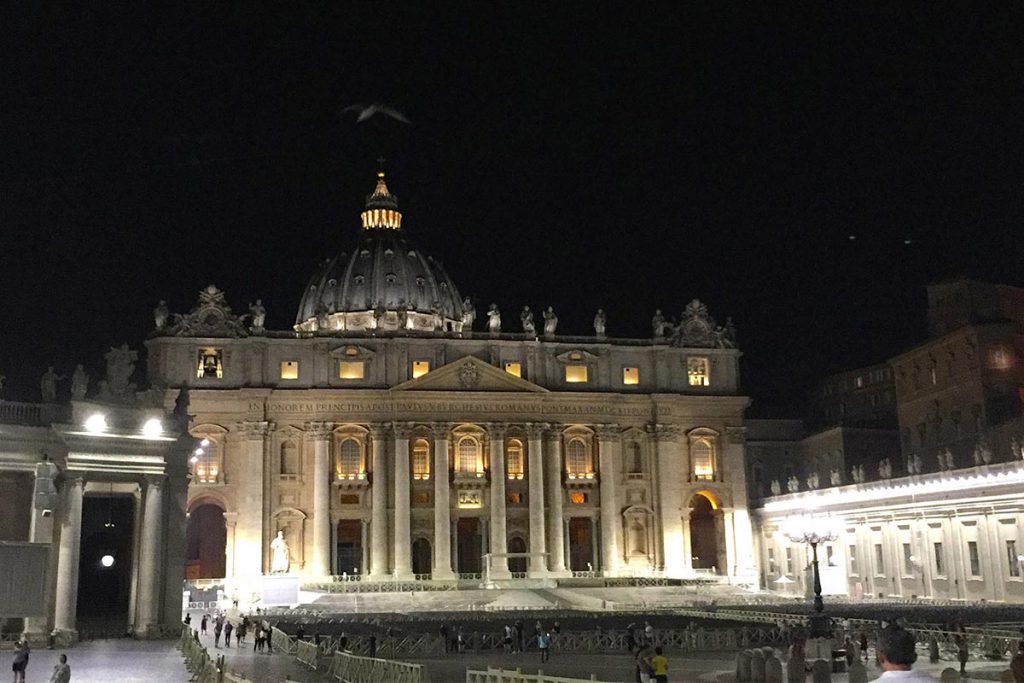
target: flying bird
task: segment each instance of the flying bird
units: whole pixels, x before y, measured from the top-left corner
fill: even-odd
[[[354,104],[344,108],[341,113],[358,112],[356,122],[361,123],[379,114],[389,117],[406,124],[412,123],[400,112],[391,107],[378,103],[368,105],[358,104]]]

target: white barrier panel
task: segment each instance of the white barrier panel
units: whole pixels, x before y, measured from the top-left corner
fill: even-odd
[[[0,612],[4,617],[46,617],[45,592],[50,544],[19,542],[0,542]]]
[[[602,683],[593,675],[589,678],[570,678],[546,675],[541,670],[534,674],[522,673],[518,671],[502,670],[489,667],[486,671],[466,670],[466,683]]]
[[[262,605],[266,606],[283,605],[295,605],[299,603],[299,576],[280,574],[282,575],[269,575],[262,577]]]

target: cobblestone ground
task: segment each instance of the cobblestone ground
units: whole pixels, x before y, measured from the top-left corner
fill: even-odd
[[[156,680],[162,683],[185,683],[189,678],[182,658],[173,641],[137,641],[129,639],[85,641],[69,649],[38,649],[31,652],[26,678],[29,683],[48,681],[61,653],[66,654],[72,671],[71,680],[75,683],[151,683]],[[5,651],[3,661],[4,676],[10,676],[10,651]]]

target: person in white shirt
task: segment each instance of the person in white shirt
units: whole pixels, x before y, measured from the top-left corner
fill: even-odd
[[[912,667],[917,658],[916,649],[916,642],[912,633],[897,626],[889,626],[881,630],[879,635],[876,649],[880,666],[884,672],[876,681],[892,681],[902,683],[916,683],[926,681],[937,681],[930,674],[920,671],[914,671]]]

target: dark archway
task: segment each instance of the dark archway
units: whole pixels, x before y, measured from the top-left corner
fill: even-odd
[[[421,576],[429,576],[432,572],[432,554],[431,545],[429,541],[423,538],[418,538],[412,545],[412,567],[414,575]]]
[[[464,517],[457,520],[457,557],[458,573],[469,573],[474,574],[482,572],[482,537],[480,531],[481,526],[479,518],[473,517]]]
[[[205,501],[194,507],[189,514],[186,541],[186,579],[223,578],[226,571],[226,525],[224,517],[224,510],[217,502]]]
[[[690,530],[692,565],[694,569],[711,569],[718,567],[719,541],[716,520],[717,513],[714,505],[708,497],[702,494],[696,494],[690,501]]]
[[[593,570],[594,566],[593,541],[593,521],[587,517],[574,517],[569,519],[569,543],[570,571],[586,571]]]
[[[527,549],[526,542],[522,537],[517,536],[508,539],[508,553],[526,553]],[[526,573],[528,565],[528,558],[523,557],[517,558],[509,558],[508,563],[510,572],[517,573]]]
[[[77,618],[79,631],[86,637],[120,637],[128,630],[131,593],[136,511],[134,497],[126,495],[87,495],[83,500],[78,591]],[[103,559],[107,555],[109,564],[104,564]]]
[[[336,571],[337,575],[346,574],[360,574],[362,570],[363,557],[362,538],[362,520],[356,519],[343,519],[338,522],[337,528],[336,559]]]

